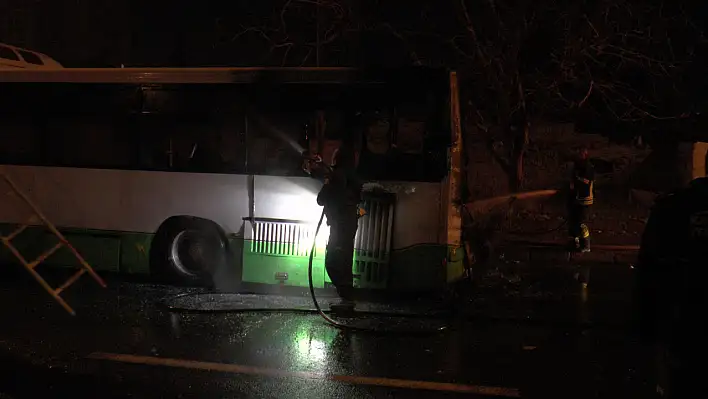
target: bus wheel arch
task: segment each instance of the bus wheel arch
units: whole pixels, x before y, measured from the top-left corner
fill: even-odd
[[[187,215],[171,216],[163,221],[154,235],[150,248],[150,272],[161,282],[173,284],[214,287],[226,275],[231,275],[227,272],[236,265],[229,242],[223,228],[211,220]]]

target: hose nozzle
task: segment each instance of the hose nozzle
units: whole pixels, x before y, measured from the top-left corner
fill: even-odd
[[[324,161],[321,155],[317,154],[312,154],[307,151],[303,151],[303,170],[310,175],[323,173],[323,171],[325,175],[331,172],[332,170],[331,166],[327,165]]]

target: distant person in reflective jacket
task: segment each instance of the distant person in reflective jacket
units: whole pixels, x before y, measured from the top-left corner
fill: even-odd
[[[702,381],[705,377],[706,343],[708,336],[708,294],[706,290],[708,271],[708,177],[694,179],[687,187],[657,199],[644,230],[635,274],[635,327],[640,337],[654,348],[657,355],[657,391],[665,398],[708,398]]]
[[[354,304],[352,295],[353,287],[353,277],[352,273],[354,250],[354,241],[358,227],[359,205],[361,198],[362,184],[355,172],[358,156],[353,148],[345,147],[338,151],[334,157],[333,169],[317,197],[318,205],[323,206],[330,230],[330,234],[326,252],[325,265],[328,274],[336,288],[341,300],[339,304],[330,305],[333,311],[354,311]]]
[[[588,157],[588,152],[586,148],[581,148],[573,166],[570,179],[570,194],[568,197],[568,230],[575,250],[586,252],[590,251],[590,232],[588,227],[585,223],[588,208],[594,203],[594,185],[595,173],[594,168]]]

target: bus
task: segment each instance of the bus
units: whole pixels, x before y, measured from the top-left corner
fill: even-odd
[[[13,46],[6,44],[0,43],[0,71],[4,70],[23,69],[51,69],[64,68],[61,64],[47,55],[33,51]]]
[[[233,289],[241,284],[306,287],[308,260],[321,210],[315,200],[322,183],[303,171],[303,153],[319,153],[325,160],[331,158],[345,132],[354,136],[360,150],[359,175],[365,180],[364,199],[369,214],[360,219],[354,261],[355,287],[419,292],[439,289],[464,275],[459,204],[460,186],[461,140],[456,72],[439,69],[362,70],[349,68],[152,68],[80,69],[0,71],[0,171],[14,181],[38,206],[97,271],[148,274],[160,281]],[[11,241],[28,260],[51,247],[56,239],[31,218],[21,202],[4,191],[0,201],[0,233],[6,235],[24,223],[31,226]],[[323,265],[327,234],[325,227],[318,237],[313,261],[316,288],[327,288],[331,283]],[[70,253],[60,250],[45,261],[47,267],[78,266]],[[13,263],[13,255],[5,248],[0,249],[0,262]]]

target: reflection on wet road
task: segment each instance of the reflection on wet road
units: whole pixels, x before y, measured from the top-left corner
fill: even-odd
[[[7,322],[0,329],[4,372],[0,384],[0,392],[16,397],[62,397],[70,392],[73,397],[119,397],[327,397],[470,397],[584,397],[622,398],[645,397],[647,386],[636,352],[622,330],[609,327],[584,329],[566,322],[576,317],[578,305],[571,296],[564,301],[529,305],[530,301],[498,301],[501,307],[494,312],[488,302],[481,301],[475,316],[455,321],[445,333],[425,336],[350,333],[329,327],[317,315],[276,311],[255,313],[175,314],[156,304],[186,291],[176,288],[112,281],[106,292],[84,285],[69,293],[79,315],[74,318],[62,313],[37,287],[13,284],[0,287],[0,299],[6,304],[21,295],[28,305],[3,308]],[[392,325],[414,326],[448,321],[373,316],[351,321],[381,326]],[[298,307],[306,306],[304,299],[245,296],[238,300],[266,308],[275,300]],[[592,317],[617,321],[623,317],[615,307],[599,305]],[[563,322],[527,323],[531,307],[548,316],[556,315]],[[517,318],[501,322],[479,316],[485,311]]]

